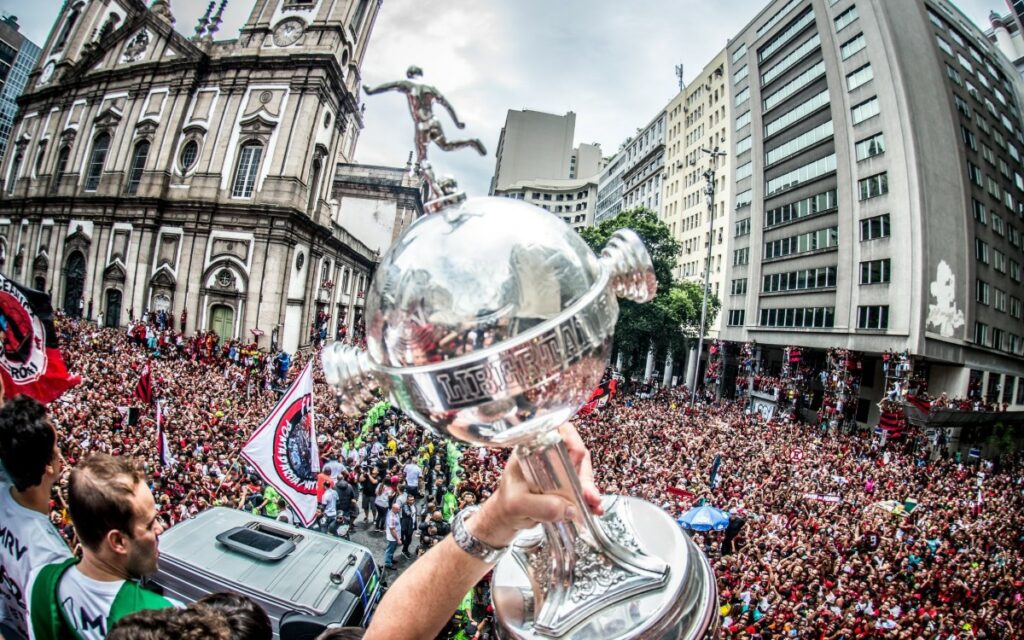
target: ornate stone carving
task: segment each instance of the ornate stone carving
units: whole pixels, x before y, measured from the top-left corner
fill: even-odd
[[[135,62],[141,60],[147,49],[151,39],[146,29],[142,29],[134,36],[126,44],[122,58],[122,62]]]

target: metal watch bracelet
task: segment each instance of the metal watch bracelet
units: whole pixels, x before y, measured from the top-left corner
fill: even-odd
[[[452,522],[452,537],[458,547],[471,556],[489,564],[496,563],[510,547],[496,548],[476,538],[465,525],[465,520],[481,508],[477,506],[470,506],[459,511],[455,516]]]

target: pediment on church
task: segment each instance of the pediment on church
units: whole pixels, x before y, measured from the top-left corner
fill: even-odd
[[[240,129],[243,133],[257,133],[270,131],[276,126],[276,122],[265,117],[262,111],[246,118],[239,123]]]
[[[174,288],[176,284],[176,280],[167,268],[162,267],[153,275],[150,281],[151,285],[155,287],[162,287],[170,289]]]
[[[120,262],[114,262],[107,267],[104,271],[103,277],[105,281],[114,282],[120,282],[122,283],[126,281],[126,273],[124,268]]]
[[[117,125],[123,117],[123,113],[115,107],[111,106],[98,113],[94,121],[97,127],[113,127]]]
[[[62,80],[68,81],[76,80],[93,73],[106,72],[114,68],[128,65],[159,62],[163,60],[179,62],[183,59],[198,61],[206,55],[193,43],[179,34],[165,21],[143,8],[139,13],[130,16],[115,29],[106,35],[93,41],[84,49],[80,58]]]

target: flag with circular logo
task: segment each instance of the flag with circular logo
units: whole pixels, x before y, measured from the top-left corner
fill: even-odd
[[[9,398],[21,394],[29,396],[45,404],[51,402],[70,388],[80,383],[81,378],[68,372],[58,347],[58,342],[52,319],[52,308],[49,295],[20,285],[14,281],[0,275],[0,329],[3,339],[3,352],[0,356],[0,380],[3,384],[3,396]]]
[[[314,422],[313,403],[312,359],[305,367],[268,417],[254,432],[242,450],[242,456],[253,465],[262,478],[275,489],[288,503],[306,527],[313,522],[317,508],[316,487],[316,475],[321,469]]]

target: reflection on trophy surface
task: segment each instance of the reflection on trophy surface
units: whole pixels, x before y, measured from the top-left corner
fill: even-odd
[[[708,561],[665,511],[636,498],[606,496],[603,516],[593,516],[584,505],[580,484],[557,428],[573,416],[600,381],[610,355],[620,296],[641,303],[653,298],[657,285],[649,256],[638,235],[625,230],[616,233],[598,258],[572,229],[542,208],[507,198],[457,198],[453,180],[445,180],[445,190],[437,189],[432,172],[425,174],[438,211],[413,223],[382,258],[366,300],[367,352],[333,343],[323,354],[325,372],[346,411],[359,412],[374,402],[373,387],[388,391],[392,403],[425,428],[463,442],[492,447],[515,447],[535,490],[560,495],[576,503],[578,519],[543,525],[522,533],[495,567],[492,594],[500,634],[512,638],[712,638],[717,623],[715,585]],[[406,86],[417,125],[418,166],[426,165],[426,144],[422,127]],[[430,88],[454,117],[451,106]]]

